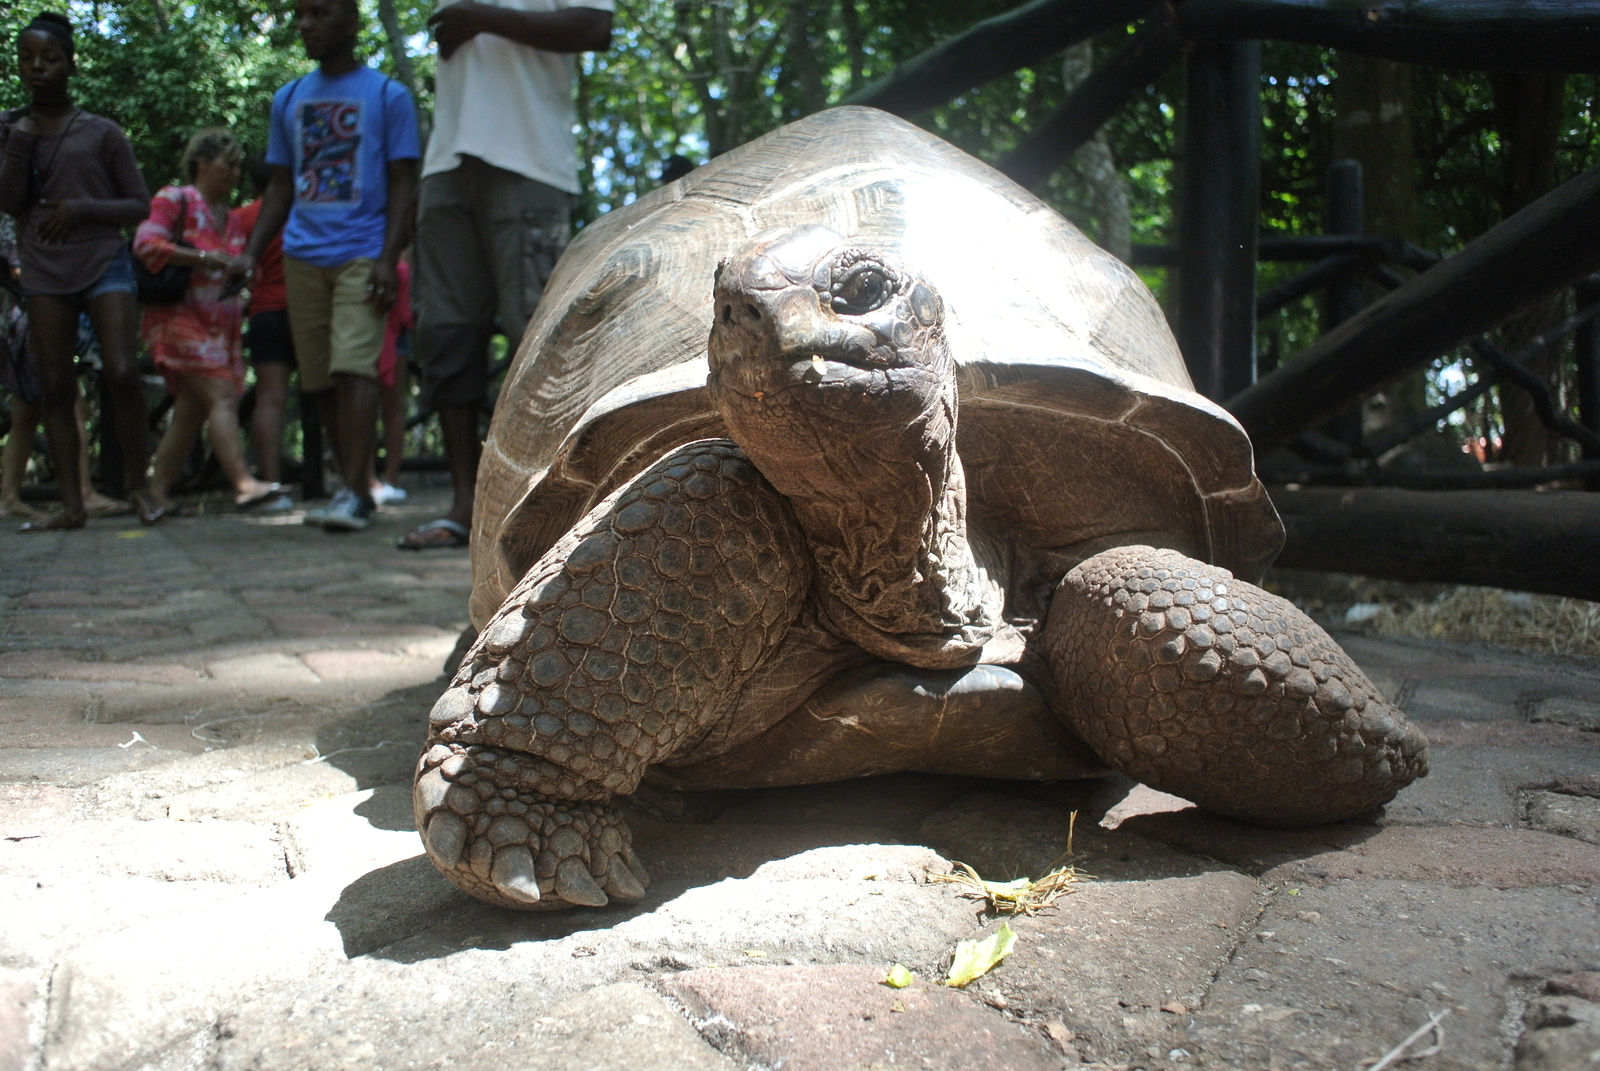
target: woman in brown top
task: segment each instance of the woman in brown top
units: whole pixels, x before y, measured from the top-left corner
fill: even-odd
[[[134,358],[138,313],[131,259],[121,228],[144,219],[149,197],[126,137],[115,123],[75,107],[67,85],[76,68],[71,24],[64,16],[44,12],[16,36],[19,76],[33,101],[26,109],[0,116],[0,209],[18,218],[21,283],[27,295],[30,346],[37,361],[41,383],[43,416],[54,469],[60,476],[63,511],[21,527],[27,531],[83,527],[87,517],[78,482],[69,476],[78,470],[79,432],[73,409],[77,391],[73,365],[79,311],[87,311],[102,345],[106,386],[127,471],[128,494],[142,521],[153,524],[165,515],[147,492],[147,412]]]

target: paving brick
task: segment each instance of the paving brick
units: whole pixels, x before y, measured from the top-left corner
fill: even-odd
[[[1595,845],[1600,845],[1600,798],[1545,791],[1529,793],[1527,801],[1527,823],[1530,828],[1577,839]]]
[[[962,993],[920,980],[899,991],[881,984],[889,964],[825,967],[759,967],[686,971],[661,980],[661,989],[679,1002],[713,1044],[741,1061],[801,1071],[836,1071],[841,1068],[901,1065],[937,1069],[1056,1069],[1061,1062],[1039,1035],[1026,1032],[1001,1014]]]
[[[1527,978],[1547,978],[1592,964],[1600,955],[1600,891],[1575,888],[1453,888],[1431,883],[1387,881],[1343,881],[1275,894],[1250,937],[1221,969],[1202,1009],[1183,1015],[1176,1043],[1196,1062],[1239,1068],[1277,1068],[1286,1071],[1359,1067],[1362,1060],[1375,1060],[1440,1011],[1448,1011],[1445,1047],[1423,1065],[1431,1071],[1474,1071],[1505,1066],[1512,1056],[1503,1018]]]
[[[122,681],[150,684],[181,684],[195,681],[194,670],[178,665],[154,665],[81,661],[70,652],[55,650],[35,650],[0,654],[0,677],[91,681],[95,682]]]
[[[13,970],[0,969],[0,1071],[24,1071],[32,1047],[29,1042],[29,1006],[35,998],[38,989],[31,973]]]
[[[1196,811],[1138,817],[1124,822],[1122,829],[1243,868],[1271,884],[1334,881],[1348,879],[1387,879],[1433,881],[1456,886],[1486,885],[1502,888],[1563,884],[1600,884],[1600,849],[1566,838],[1528,830],[1460,825],[1426,827],[1344,824],[1296,829],[1262,829]]]

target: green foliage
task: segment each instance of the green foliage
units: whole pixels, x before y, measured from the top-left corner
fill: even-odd
[[[581,56],[579,88],[580,223],[633,200],[656,186],[663,159],[677,152],[700,161],[838,101],[913,56],[1012,5],[997,0],[622,0],[610,52]],[[67,11],[79,28],[81,72],[74,85],[80,103],[123,124],[152,188],[169,179],[187,136],[203,125],[230,125],[252,148],[264,146],[270,97],[276,88],[309,68],[282,0],[29,0],[27,7],[0,7],[0,107],[22,103],[9,39],[43,4]],[[1452,252],[1505,216],[1513,180],[1503,75],[1415,67],[1414,80],[1419,242],[1442,253]],[[1339,54],[1314,46],[1268,42],[1262,47],[1261,225],[1273,234],[1321,233],[1324,177],[1331,159]],[[1103,128],[1128,187],[1134,243],[1172,243],[1182,159],[1183,70],[1180,63],[1127,103]],[[916,121],[984,160],[996,162],[1066,99],[1060,62],[1053,58],[962,94]],[[363,0],[363,52],[375,66],[413,83],[424,119],[432,101],[434,60],[425,28],[433,0]],[[1554,156],[1556,182],[1571,178],[1600,158],[1599,77],[1587,73],[1566,78]],[[1261,349],[1286,356],[1312,342],[1325,327],[1317,298],[1308,298],[1261,321]],[[1093,236],[1098,226],[1085,180],[1070,164],[1051,176],[1039,192]],[[1462,361],[1451,357],[1435,367],[1432,397],[1462,375]],[[1103,61],[1133,32],[1127,27],[1103,34],[1093,48]],[[1304,266],[1263,264],[1260,285],[1267,288]],[[1484,410],[1469,417],[1492,438],[1494,418]],[[1160,296],[1166,272],[1143,272]]]
[[[286,5],[253,0],[212,0],[169,8],[159,0],[70,0],[0,8],[0,35],[5,43],[0,55],[0,109],[28,103],[16,76],[14,37],[41,10],[63,10],[75,23],[79,71],[71,87],[81,107],[116,120],[127,133],[151,191],[177,178],[177,162],[191,134],[203,126],[224,126],[232,129],[252,152],[266,148],[271,96],[280,86],[309,70]],[[381,69],[392,69],[387,45],[376,17],[367,17],[362,51]],[[425,26],[427,8],[399,6],[404,31],[418,35]],[[426,102],[431,102],[431,56],[424,65]]]

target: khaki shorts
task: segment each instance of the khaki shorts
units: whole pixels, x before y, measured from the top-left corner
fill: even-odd
[[[375,261],[371,258],[357,258],[338,266],[323,268],[285,254],[284,271],[289,317],[302,392],[319,392],[333,387],[333,374],[352,374],[375,379],[384,337],[386,316],[366,300],[366,287]]]

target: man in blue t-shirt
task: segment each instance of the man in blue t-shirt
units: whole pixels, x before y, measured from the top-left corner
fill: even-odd
[[[282,227],[288,311],[303,393],[333,392],[318,408],[332,415],[330,433],[344,486],[326,509],[308,512],[306,521],[332,531],[364,530],[376,508],[365,475],[375,450],[378,401],[377,364],[383,343],[386,312],[398,295],[397,261],[409,240],[420,151],[413,101],[405,87],[358,62],[354,53],[360,23],[356,0],[296,0],[295,17],[308,57],[318,62],[318,69],[282,87],[273,98],[267,160],[274,170],[244,257],[252,267],[273,235]]]

